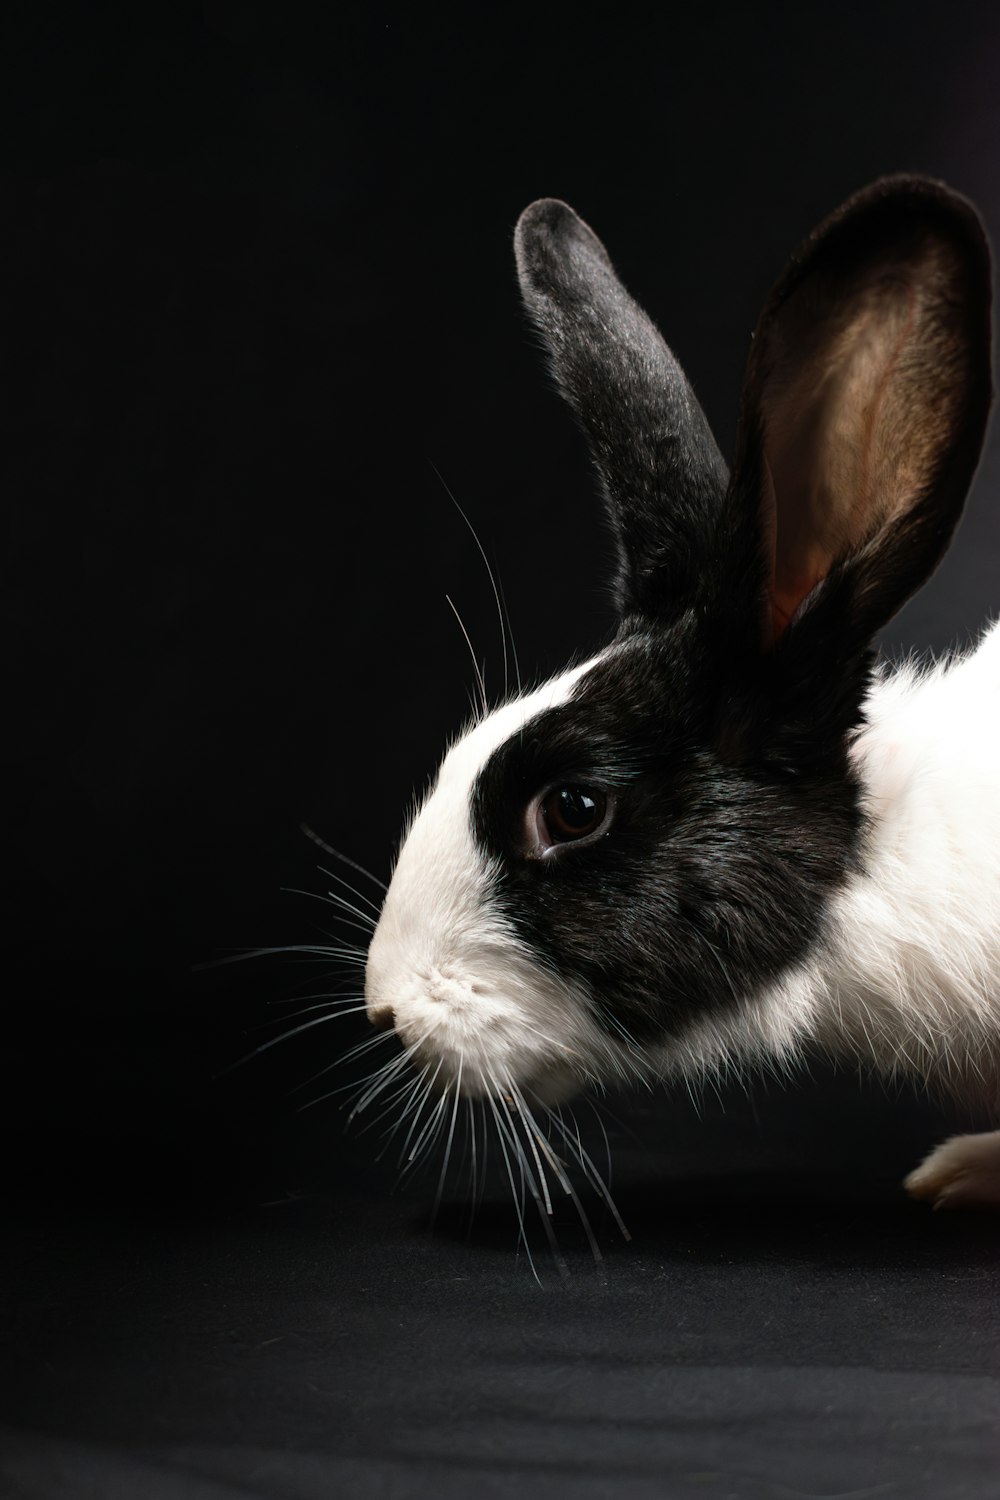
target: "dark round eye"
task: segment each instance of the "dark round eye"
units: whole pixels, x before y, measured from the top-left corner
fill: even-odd
[[[540,820],[550,843],[555,844],[579,840],[596,831],[604,822],[607,811],[607,797],[600,789],[576,784],[567,784],[552,788],[539,803]]]

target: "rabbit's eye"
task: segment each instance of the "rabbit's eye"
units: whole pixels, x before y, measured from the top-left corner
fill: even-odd
[[[582,840],[600,831],[608,817],[608,799],[606,794],[598,788],[577,784],[564,784],[550,789],[533,807],[528,823],[534,823],[533,831],[537,840],[536,850],[541,853],[559,844]]]

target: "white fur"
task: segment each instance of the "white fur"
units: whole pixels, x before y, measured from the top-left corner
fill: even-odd
[[[918,1075],[992,1108],[1000,1105],[1000,729],[1000,627],[993,626],[974,652],[920,674],[911,668],[883,677],[870,697],[867,728],[854,747],[872,820],[865,875],[852,880],[835,905],[819,1041],[841,1037],[888,1069]]]
[[[913,1196],[931,1201],[935,1208],[999,1206],[1000,1202],[1000,1130],[983,1134],[954,1136],[936,1148],[924,1162],[906,1178],[905,1186]]]
[[[391,1008],[396,1030],[418,1063],[437,1071],[438,1084],[460,1083],[463,1094],[497,1093],[509,1078],[532,1088],[549,1102],[576,1089],[595,1072],[608,1043],[559,976],[543,971],[519,943],[513,931],[486,899],[493,873],[472,835],[470,802],[474,781],[494,750],[541,712],[566,702],[575,683],[601,658],[595,658],[562,674],[540,689],[509,702],[478,723],[452,746],[442,763],[437,780],[406,834],[369,953],[366,974],[366,1003],[374,1019]]]
[[[882,671],[866,703],[866,725],[852,749],[871,825],[861,868],[834,899],[823,937],[808,960],[777,984],[724,1016],[708,1018],[648,1058],[650,1072],[686,1076],[744,1061],[791,1061],[807,1043],[868,1060],[885,1072],[910,1074],[991,1110],[1000,1110],[1000,797],[996,791],[1000,745],[1000,625],[987,633],[976,651],[921,672],[912,666]],[[373,1015],[391,1006],[401,1039],[442,1084],[458,1081],[464,1094],[494,1093],[509,1077],[553,1100],[589,1078],[636,1072],[636,1058],[597,1029],[580,998],[556,975],[541,969],[485,898],[493,875],[472,836],[469,792],[488,755],[536,714],[565,701],[593,660],[489,715],[453,746],[404,843],[369,956],[365,995]]]
[[[881,673],[866,704],[867,725],[852,748],[871,824],[862,867],[834,900],[824,939],[803,966],[728,1020],[697,1025],[681,1044],[658,1058],[664,1071],[700,1070],[742,1057],[793,1058],[808,1041],[834,1054],[847,1052],[874,1063],[882,1072],[919,1077],[989,1111],[1000,1111],[1000,628],[994,626],[975,651],[922,672],[912,666]]]

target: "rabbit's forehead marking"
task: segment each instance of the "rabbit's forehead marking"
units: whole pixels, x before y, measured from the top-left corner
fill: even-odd
[[[600,661],[607,655],[606,651],[585,662],[566,671],[531,693],[515,699],[495,710],[463,735],[446,754],[440,769],[437,783],[424,807],[428,809],[440,790],[463,795],[467,805],[479,773],[496,750],[519,733],[528,722],[549,710],[560,707],[568,701],[575,686]]]
[[[461,736],[444,757],[435,782],[404,839],[383,908],[373,948],[377,956],[390,947],[416,955],[416,962],[431,963],[446,948],[483,935],[492,922],[484,900],[490,881],[492,862],[473,836],[471,799],[480,771],[498,747],[512,739],[531,719],[568,701],[577,683],[600,659],[600,655],[561,674],[536,690],[501,706]],[[498,932],[505,925],[493,919]]]

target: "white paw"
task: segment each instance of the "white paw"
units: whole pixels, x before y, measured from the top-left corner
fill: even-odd
[[[934,1208],[1000,1206],[1000,1131],[954,1136],[940,1145],[905,1180],[904,1186],[913,1197],[932,1201]]]

